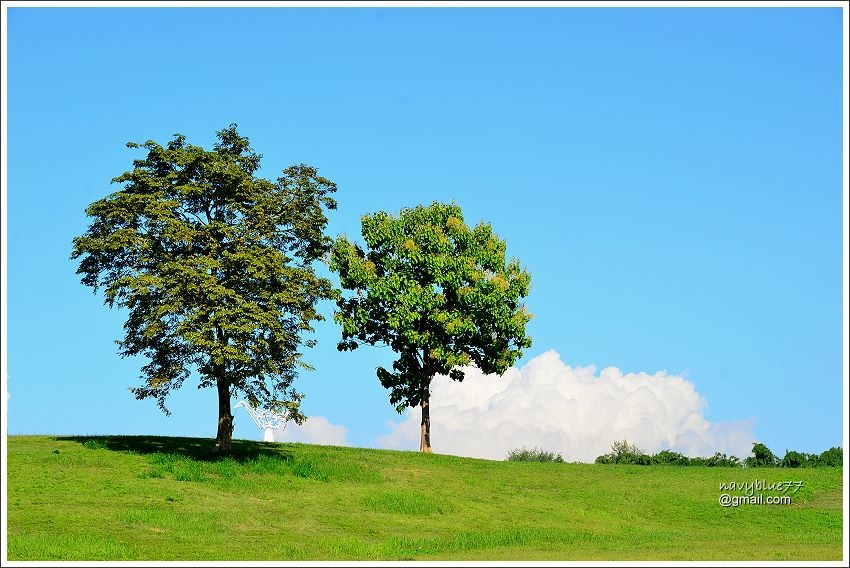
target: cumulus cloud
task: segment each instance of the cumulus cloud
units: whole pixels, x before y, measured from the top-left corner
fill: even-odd
[[[707,456],[719,452],[742,457],[749,455],[755,438],[753,420],[712,423],[705,418],[706,402],[696,391],[694,384],[679,376],[665,373],[625,373],[611,366],[598,373],[594,366],[573,368],[563,363],[557,351],[551,350],[534,358],[521,368],[510,367],[501,377],[485,375],[477,368],[466,368],[466,379],[461,383],[439,375],[432,381],[431,410],[431,441],[436,453],[504,460],[509,451],[522,446],[560,452],[566,461],[592,462],[597,456],[609,452],[614,441],[625,439],[649,453],[669,449],[691,456]],[[379,447],[398,449],[418,449],[420,412],[418,408],[405,412],[401,422],[388,421],[389,432],[378,439]]]
[[[285,427],[274,430],[274,441],[279,442],[300,442],[313,444],[346,446],[348,430],[345,426],[332,424],[324,416],[309,416],[302,426],[292,422],[286,423]]]

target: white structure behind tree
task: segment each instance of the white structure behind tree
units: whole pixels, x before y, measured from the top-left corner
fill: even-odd
[[[254,408],[247,402],[243,400],[236,404],[236,408],[241,407],[245,409],[259,428],[264,431],[263,441],[268,442],[274,442],[273,432],[277,429],[282,429],[286,427],[287,417],[271,410]]]

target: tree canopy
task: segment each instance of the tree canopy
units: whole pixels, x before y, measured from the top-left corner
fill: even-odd
[[[233,428],[230,399],[242,392],[252,405],[288,412],[297,422],[304,420],[298,409],[302,395],[291,386],[299,368],[309,369],[299,350],[301,345],[313,346],[314,340],[302,341],[302,334],[313,331],[312,322],[323,319],[316,309],[317,301],[336,297],[332,283],[316,275],[311,264],[326,254],[333,242],[324,234],[327,222],[325,211],[335,209],[336,184],[318,175],[316,168],[302,164],[289,167],[274,182],[256,176],[261,159],[233,124],[217,133],[217,142],[211,151],[187,143],[184,136],[176,133],[165,147],[153,141],[126,144],[131,148],[144,148],[147,156],[133,161],[133,169],[111,180],[124,188],[91,204],[85,211],[92,221],[84,235],[74,238],[71,259],[80,259],[78,271],[84,285],[104,291],[106,305],[128,309],[124,338],[119,342],[121,356],[143,355],[150,360],[141,370],[142,386],[131,389],[138,399],[153,398],[166,414],[166,397],[196,371],[200,386],[218,388],[219,420],[215,452],[229,453]]]
[[[525,333],[526,323],[532,318],[520,301],[529,293],[530,277],[516,259],[506,260],[506,244],[494,234],[490,225],[482,222],[472,228],[465,224],[460,206],[435,202],[431,205],[402,209],[398,216],[380,212],[363,216],[361,220],[366,249],[339,236],[331,251],[331,267],[338,272],[342,288],[357,293],[339,299],[335,319],[343,327],[339,350],[352,350],[363,344],[390,346],[398,356],[391,370],[379,366],[377,375],[382,385],[390,391],[390,401],[400,413],[408,406],[422,406],[421,451],[431,451],[429,401],[431,379],[439,373],[458,381],[464,380],[463,366],[473,364],[487,374],[503,374],[532,343]]]

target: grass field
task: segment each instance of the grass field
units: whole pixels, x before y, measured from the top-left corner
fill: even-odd
[[[8,436],[8,509],[7,514],[8,560],[721,560],[842,560],[842,470],[838,468],[798,469],[757,469],[504,462],[371,449],[234,441],[234,457],[214,462],[207,457],[213,441],[206,439],[120,436],[60,438],[43,436]],[[765,496],[791,496],[791,504],[720,507],[720,483],[802,481],[802,487],[764,492]]]

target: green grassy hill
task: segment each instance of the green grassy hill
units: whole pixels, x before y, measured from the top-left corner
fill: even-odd
[[[455,560],[840,560],[842,555],[842,469],[836,468],[802,469],[752,469],[505,462],[382,450],[235,441],[233,459],[208,460],[211,439],[118,436],[61,438],[42,436],[8,437],[8,559],[15,560],[385,560],[437,559]],[[764,496],[790,496],[791,504],[721,507],[721,482],[804,482],[785,491],[762,491]]]

